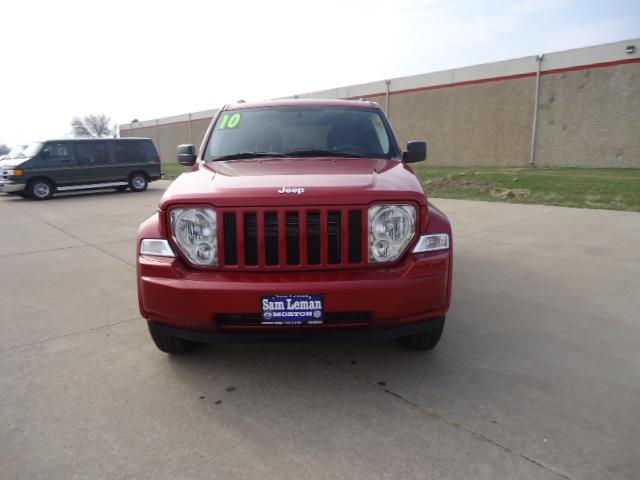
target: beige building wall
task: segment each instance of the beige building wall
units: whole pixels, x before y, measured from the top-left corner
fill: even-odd
[[[402,147],[410,140],[427,140],[429,148],[429,163],[435,165],[483,165],[526,166],[529,160],[535,86],[535,79],[531,78],[518,79],[437,89],[420,92],[391,95],[389,103],[389,117]]]
[[[198,153],[199,153],[202,141],[211,122],[212,118],[205,118],[207,119],[193,120],[192,123],[192,134],[193,142],[187,142],[194,144]]]
[[[558,166],[583,166],[640,167],[640,63],[629,63],[606,68],[591,68],[582,70],[543,75],[541,83],[538,124],[538,137],[536,143],[536,160],[539,165]]]
[[[297,95],[289,98],[334,98],[369,99],[378,103],[386,110],[401,146],[409,140],[427,140],[429,147],[428,163],[443,166],[528,166],[532,157],[537,73],[539,68],[539,94],[535,127],[535,165],[547,166],[640,167],[640,39],[542,55],[541,62],[537,56],[368,83]],[[216,109],[120,126],[121,136],[148,136],[155,142],[163,162],[175,162],[177,144],[193,143],[198,149]]]
[[[126,129],[121,129],[120,133],[121,137],[143,137],[151,139],[159,153],[162,163],[172,163],[177,161],[177,146],[181,144],[194,144],[198,152],[204,136],[213,116],[208,116],[189,119],[188,114],[184,119],[180,119],[165,123],[154,120],[129,124]]]

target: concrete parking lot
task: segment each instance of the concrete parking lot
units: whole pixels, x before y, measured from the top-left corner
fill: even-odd
[[[435,201],[454,221],[456,254],[453,305],[441,344],[430,354],[405,351],[395,343],[263,344],[206,346],[190,356],[172,358],[156,350],[139,315],[135,285],[134,239],[138,224],[152,213],[167,182],[156,182],[144,194],[101,192],[57,197],[42,203],[5,195],[0,196],[0,478],[175,479],[378,479],[640,479],[640,214],[632,213],[448,200]]]

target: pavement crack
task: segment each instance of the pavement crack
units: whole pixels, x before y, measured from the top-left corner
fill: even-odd
[[[1,350],[0,349],[0,353],[3,353],[24,348],[38,344],[45,343],[51,341],[74,336],[115,326],[120,325],[137,320],[141,319],[143,317],[137,316],[137,317],[124,320],[87,329],[78,331],[70,332],[69,333],[51,337],[24,344],[14,346]]]
[[[89,247],[97,250],[109,256],[130,267],[135,268],[134,264],[127,261],[96,245],[88,242],[81,238],[47,221],[43,220],[43,223],[80,242]]]
[[[516,220],[499,225],[494,226],[474,232],[466,234],[457,234],[456,235],[454,231],[454,237],[466,238],[470,237],[490,231],[501,228],[524,222],[533,220],[555,214],[556,212],[552,211],[550,212],[546,212],[542,214],[536,215],[529,217]]]
[[[21,207],[17,206],[15,208],[31,218],[41,222],[58,231],[82,243],[82,244],[99,251],[104,254],[111,257],[132,268],[136,268],[135,264],[127,261],[98,246],[97,244],[92,244],[81,238],[42,218],[35,216]],[[39,252],[29,252],[24,254],[33,253],[41,253],[45,251],[55,251],[53,250],[46,250]],[[67,248],[73,248],[78,246],[74,246],[72,247],[64,247],[56,250],[61,250]],[[103,242],[102,244],[116,243],[118,242]],[[13,255],[5,255],[9,257]],[[5,256],[0,256],[1,259]],[[111,215],[115,216],[116,214]]]
[[[57,248],[47,249],[13,253],[0,255],[0,259],[3,258],[32,255],[33,254],[46,253],[77,248],[86,246],[84,245],[74,245],[70,246],[66,246]]]
[[[525,455],[515,451],[505,445],[471,429],[449,419],[434,411],[430,410],[394,391],[386,386],[382,386],[365,378],[358,374],[340,365],[317,354],[301,349],[302,352],[334,369],[381,391],[416,409],[425,415],[445,423],[450,426],[468,433],[479,440],[486,442],[510,454],[518,457],[546,471],[566,480],[572,480],[569,476],[537,461]]]
[[[111,240],[97,243],[94,245],[99,245],[99,246],[103,245],[118,244],[116,243],[128,242],[135,243],[136,239],[137,238],[133,237],[131,238],[126,238],[115,240]]]

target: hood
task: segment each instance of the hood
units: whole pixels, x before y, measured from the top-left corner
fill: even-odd
[[[166,191],[160,203],[162,210],[172,203],[203,202],[219,206],[276,206],[299,205],[363,205],[378,200],[410,200],[423,205],[426,201],[421,184],[410,168],[398,160],[385,159],[306,158],[282,158],[223,161],[196,165],[193,171],[181,175]]]
[[[15,167],[20,165],[30,159],[32,157],[19,157],[17,158],[11,158],[0,160],[0,168],[7,167]]]

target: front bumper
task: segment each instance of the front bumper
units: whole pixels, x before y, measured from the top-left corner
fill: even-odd
[[[10,181],[4,180],[0,180],[0,192],[6,193],[10,193],[19,192],[24,190],[27,184],[21,183],[17,183]]]
[[[299,328],[279,328],[230,331],[212,330],[196,330],[181,328],[152,321],[148,322],[150,331],[201,343],[218,343],[249,342],[253,341],[268,342],[297,341],[301,342],[314,341],[347,341],[382,340],[405,337],[412,335],[434,331],[442,328],[445,319],[444,315],[413,323],[385,328],[311,328],[307,327]]]
[[[138,285],[141,314],[150,321],[150,326],[171,335],[203,341],[219,341],[252,338],[311,337],[328,338],[347,337],[370,338],[408,335],[431,329],[435,320],[444,316],[449,306],[451,275],[451,256],[449,250],[423,254],[409,254],[401,263],[391,266],[353,270],[306,272],[253,272],[197,271],[190,269],[178,258],[138,256]],[[221,321],[222,317],[260,313],[262,295],[319,294],[324,296],[325,313],[339,317],[343,313],[347,320],[311,326],[265,326],[258,324],[228,324]],[[350,321],[348,317],[355,312],[366,314],[366,320]]]

